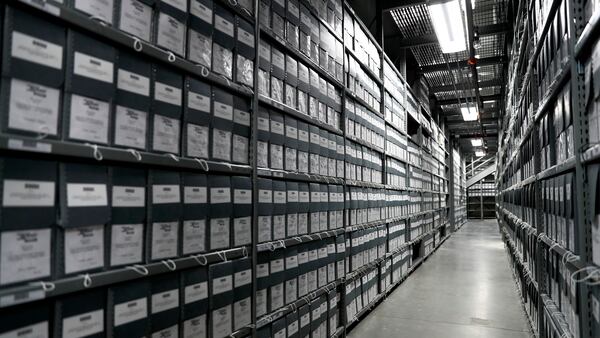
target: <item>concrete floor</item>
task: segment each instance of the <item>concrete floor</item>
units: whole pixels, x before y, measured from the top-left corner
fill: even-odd
[[[402,284],[348,333],[351,338],[367,337],[371,338],[388,337],[415,338],[470,338],[474,337],[489,338],[528,338],[532,337],[523,308],[518,295],[498,228],[496,220],[470,221],[455,233]]]

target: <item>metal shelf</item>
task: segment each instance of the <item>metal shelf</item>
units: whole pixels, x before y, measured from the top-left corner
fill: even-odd
[[[343,227],[339,229],[336,229],[310,234],[299,235],[295,237],[278,240],[262,243],[256,244],[257,252],[274,251],[278,249],[296,246],[300,244],[314,241],[337,236],[346,232]]]
[[[345,183],[344,179],[333,177],[313,174],[292,172],[281,170],[265,168],[260,168],[260,166],[257,170],[257,174],[259,177],[276,178],[288,180],[317,183],[334,184],[341,185]]]
[[[355,137],[351,135],[346,135],[346,138],[349,140],[359,144],[363,146],[367,147],[372,150],[376,151],[382,154],[382,156],[385,152],[385,150],[371,143],[365,141],[359,138]]]
[[[593,14],[577,41],[574,52],[576,58],[580,58],[591,52],[591,46],[597,39],[600,32],[600,10],[596,9]]]
[[[238,258],[247,257],[249,252],[247,247],[236,248],[207,253],[142,265],[138,265],[90,274],[67,277],[49,282],[35,282],[22,286],[0,289],[0,308],[36,301],[41,299],[63,295],[100,287],[152,276],[170,272],[183,270]]]
[[[313,300],[331,291],[336,289],[342,283],[340,278],[314,291],[292,303],[285,306],[259,318],[256,323],[256,328],[260,328],[264,326],[272,323],[278,319],[294,311],[300,307],[304,305],[308,305]]]
[[[342,131],[318,120],[315,118],[308,115],[304,114],[299,111],[284,104],[276,101],[263,95],[258,95],[258,99],[259,103],[268,107],[279,111],[304,121],[305,122],[315,125],[330,132],[334,133],[338,135],[343,135]]]
[[[153,166],[221,173],[241,175],[249,175],[252,170],[250,166],[219,162],[207,161],[200,159],[183,157],[179,157],[174,155],[134,151],[126,149],[97,145],[93,145],[59,140],[46,139],[40,140],[36,138],[13,135],[0,134],[0,149],[12,152],[21,152],[36,153],[37,156],[52,155],[56,155],[80,159],[85,159],[97,162],[105,162],[124,163],[145,166]]]
[[[45,1],[25,0],[8,0],[11,4],[24,7],[28,10],[59,18],[64,22],[83,30],[88,33],[102,38],[127,49],[133,53],[138,53],[153,60],[166,64],[188,74],[194,75],[201,79],[224,88],[240,96],[249,97],[253,97],[253,91],[247,87],[236,83],[203,67],[178,56],[151,43],[142,40],[127,34],[113,27],[101,23],[95,20],[91,20],[89,16],[63,5],[56,3],[49,4]]]
[[[379,183],[375,183],[359,181],[346,179],[345,181],[346,185],[351,186],[368,188],[385,189],[386,185]]]

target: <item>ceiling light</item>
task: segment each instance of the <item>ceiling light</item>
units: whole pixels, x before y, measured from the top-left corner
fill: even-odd
[[[461,109],[461,113],[464,121],[476,121],[478,117],[477,109],[473,106],[463,106],[459,109]]]
[[[477,147],[481,147],[483,144],[483,140],[481,138],[477,138],[475,139],[471,139],[471,142],[472,146]]]
[[[477,59],[480,59],[480,54],[476,54],[473,56]]]
[[[454,53],[466,50],[465,29],[463,21],[463,17],[460,5],[459,0],[441,0],[443,1],[429,2],[428,7],[433,26],[441,48],[443,53]]]
[[[476,157],[482,157],[486,155],[485,151],[483,150],[477,150],[475,153]]]

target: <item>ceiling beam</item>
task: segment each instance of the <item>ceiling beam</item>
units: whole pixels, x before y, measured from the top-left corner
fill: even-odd
[[[383,5],[383,11],[385,12],[404,7],[416,6],[417,5],[426,4],[426,0],[386,0],[384,4]]]
[[[494,79],[490,80],[482,81],[478,82],[478,87],[481,88],[503,85],[498,79]],[[450,84],[451,85],[446,85],[434,87],[430,87],[430,93],[442,92],[449,91],[454,91],[455,89],[454,85]],[[459,83],[455,86],[457,90],[470,90],[471,88],[468,83]]]
[[[482,137],[487,138],[496,138],[498,137],[498,133],[486,133],[486,135],[482,135],[481,133],[477,132],[473,133],[467,133],[455,134],[451,137],[459,139],[468,138]]]
[[[474,123],[478,121],[467,121],[462,120],[462,116],[461,115],[461,120],[447,120],[445,124],[449,126],[454,125],[470,123]],[[479,121],[481,121],[481,123],[486,124],[497,123],[497,118],[481,118]]]
[[[461,103],[465,103],[467,99],[472,101],[476,98],[472,96],[468,96],[470,97],[465,97],[455,98],[443,100],[437,100],[437,104],[441,106],[446,105],[458,104],[458,99],[460,99]],[[495,100],[500,100],[502,95],[498,94],[494,94],[494,95],[481,96],[480,98],[482,101]]]
[[[482,58],[477,60],[476,66],[482,66],[500,64],[505,64],[509,61],[503,56],[497,56],[493,57]],[[449,66],[444,63],[440,63],[442,64],[437,64],[425,66],[420,67],[419,72],[421,73],[425,73],[439,71],[447,71]],[[467,60],[458,61],[458,67],[462,69],[463,68],[469,67]],[[456,70],[456,62],[450,62],[449,65],[451,70]]]
[[[437,37],[433,32],[432,34],[428,34],[410,38],[402,38],[402,35],[396,34],[385,36],[385,39],[390,40],[394,40],[394,48],[409,48],[421,46],[425,45],[429,45],[438,43]],[[506,24],[490,24],[492,25],[480,26],[476,27],[479,36],[493,35],[501,33],[506,33],[509,29]]]

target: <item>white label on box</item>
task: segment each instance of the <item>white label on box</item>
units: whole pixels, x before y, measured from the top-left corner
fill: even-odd
[[[232,121],[233,119],[233,107],[230,105],[216,101],[214,102],[213,111],[213,115],[216,117],[224,119],[228,121]]]
[[[179,150],[180,122],[179,120],[159,115],[154,115],[153,149],[155,150],[178,154]]]
[[[180,186],[176,184],[172,185],[152,185],[152,204],[163,204],[176,203],[180,203]]]
[[[205,126],[201,126],[188,123],[187,126],[187,156],[194,157],[204,158],[208,158],[209,144],[209,128]]]
[[[66,229],[64,243],[65,247],[64,256],[65,274],[99,268],[104,266],[104,226],[102,225]]]
[[[287,193],[287,198],[288,202],[293,203],[297,203],[298,201],[298,191],[294,190],[288,190]]]
[[[208,283],[206,282],[202,282],[186,286],[184,290],[184,300],[185,304],[189,304],[195,302],[208,298]]]
[[[237,109],[235,109],[234,112],[234,123],[242,125],[247,126],[249,127],[251,122],[250,119],[250,113],[248,112]]]
[[[290,337],[297,333],[298,331],[298,320],[294,320],[293,322],[289,323],[288,322],[287,329],[288,333],[288,337]]]
[[[234,27],[233,23],[222,17],[216,14],[215,13],[214,19],[215,17],[215,23],[214,25],[216,29],[227,35],[228,35],[233,38],[234,36]]]
[[[195,16],[199,18],[207,23],[212,24],[213,20],[213,13],[212,8],[205,6],[200,1],[196,0],[192,0],[190,6],[190,13]]]
[[[2,206],[7,207],[51,207],[55,205],[55,182],[43,181],[33,181],[5,179],[3,183]]]
[[[112,207],[144,207],[145,203],[145,187],[127,186],[113,186],[112,193]]]
[[[174,87],[157,81],[154,83],[155,87],[154,94],[154,98],[159,101],[178,106],[181,106],[182,93],[180,88]]]
[[[140,149],[145,149],[146,143],[147,118],[148,114],[145,112],[117,105],[116,107],[115,130],[115,144]]]
[[[270,268],[271,274],[272,274],[284,271],[284,259],[282,258],[278,259],[276,259],[271,261],[270,264]]]
[[[11,57],[17,58],[52,68],[62,70],[63,60],[63,47],[59,45],[16,31],[12,31]]]
[[[247,189],[234,189],[234,204],[238,205],[239,204],[251,204],[252,202],[252,191]]]
[[[62,328],[62,338],[77,338],[90,336],[104,331],[104,313],[103,309],[97,310],[69,317],[63,319]]]
[[[112,225],[111,238],[110,265],[112,266],[138,263],[142,261],[144,226],[143,224],[117,224]]]
[[[271,120],[270,126],[271,128],[271,132],[276,134],[283,135],[284,135],[284,126],[282,122]]]
[[[234,303],[234,330],[238,330],[247,325],[251,323],[251,297],[248,297]]]
[[[151,260],[170,258],[177,256],[178,242],[178,222],[156,222],[152,224]]]
[[[230,231],[230,218],[212,218],[210,221],[210,250],[221,249],[229,247]]]
[[[226,292],[231,291],[233,287],[232,281],[232,277],[231,275],[227,275],[222,277],[216,278],[212,280],[212,296],[213,296]]]
[[[74,52],[74,74],[81,76],[108,83],[113,83],[114,73],[114,67],[113,63],[102,59],[79,52]]]
[[[228,162],[231,161],[231,132],[226,131],[218,129],[213,129],[213,141],[212,145],[213,157],[217,159],[223,160]]]
[[[184,204],[203,204],[207,203],[207,188],[204,186],[184,186]]]
[[[107,188],[105,184],[91,184],[69,183],[67,185],[67,207],[80,207],[103,206],[107,206]]]
[[[142,319],[147,317],[147,297],[143,297],[131,301],[122,303],[115,305],[114,310],[114,325],[115,327],[132,322]]]
[[[118,77],[117,88],[126,91],[148,97],[150,94],[150,78],[122,69],[118,69]]]
[[[227,337],[232,331],[232,320],[231,305],[227,305],[223,307],[216,310],[212,311],[212,331],[213,337]]]
[[[252,233],[251,227],[252,223],[251,216],[235,218],[233,228],[234,226],[234,246],[239,246],[248,244],[252,241],[251,237]]]
[[[197,93],[190,91],[188,93],[188,108],[208,113],[210,112],[210,97]]]
[[[172,326],[165,329],[160,330],[156,332],[152,333],[151,338],[177,338],[178,336],[179,328],[178,324]]]
[[[236,272],[234,275],[234,286],[237,288],[242,286],[251,284],[252,280],[252,274],[251,269],[247,269],[247,270]]]
[[[256,265],[257,273],[256,271],[257,277],[258,278],[263,278],[268,276],[269,274],[269,265],[268,263],[264,263],[262,264],[258,264]]]
[[[42,229],[34,230],[10,231],[0,233],[0,285],[16,282],[46,277],[50,275],[51,239],[51,229]]]
[[[258,129],[262,131],[266,131],[269,132],[269,122],[268,118],[260,117],[258,119]]]
[[[272,190],[260,189],[259,192],[259,203],[272,203]]]
[[[206,241],[206,220],[187,220],[183,222],[183,255],[194,254],[200,252],[206,251],[205,243]]]
[[[206,315],[202,315],[185,321],[183,325],[183,338],[207,338],[206,321]]]
[[[252,48],[254,48],[254,35],[251,33],[239,27],[238,28],[238,40],[243,43]]]
[[[21,130],[35,132],[42,134],[57,135],[58,120],[59,112],[60,90],[16,79],[11,79],[10,86],[9,109],[8,127]]]
[[[233,134],[232,154],[232,158],[234,162],[243,163],[248,164],[248,138],[238,135]]]
[[[271,216],[258,216],[258,232],[259,242],[265,242],[271,240]]]
[[[210,191],[210,203],[212,204],[231,203],[231,189],[228,187],[219,187],[215,188],[211,188]]]
[[[185,45],[186,25],[174,18],[160,11],[156,41],[157,45],[180,55],[184,54]]]
[[[152,7],[149,6],[137,0],[121,0],[120,24],[119,28],[123,31],[148,41],[150,40],[151,25],[152,19]]]
[[[48,322],[44,321],[38,323],[22,327],[18,329],[0,334],[0,338],[49,338]]]
[[[108,143],[109,117],[110,106],[108,102],[98,100],[87,97],[71,94],[70,115],[69,138],[96,143],[100,143],[104,144]]]
[[[283,328],[279,331],[274,333],[273,337],[276,338],[285,338],[286,336],[286,331],[285,327]]]
[[[84,12],[90,15],[90,16],[99,18],[103,21],[112,24],[114,18],[112,17],[114,5],[113,0],[96,0],[92,1],[86,0],[76,0],[74,5],[76,9]]]
[[[152,259],[158,259],[169,258],[177,256],[178,232],[178,222],[157,222],[152,224],[152,253],[151,255]]]
[[[168,291],[157,293],[152,295],[151,302],[151,313],[154,314],[164,311],[176,308],[179,306],[179,294],[178,289],[174,289]]]

